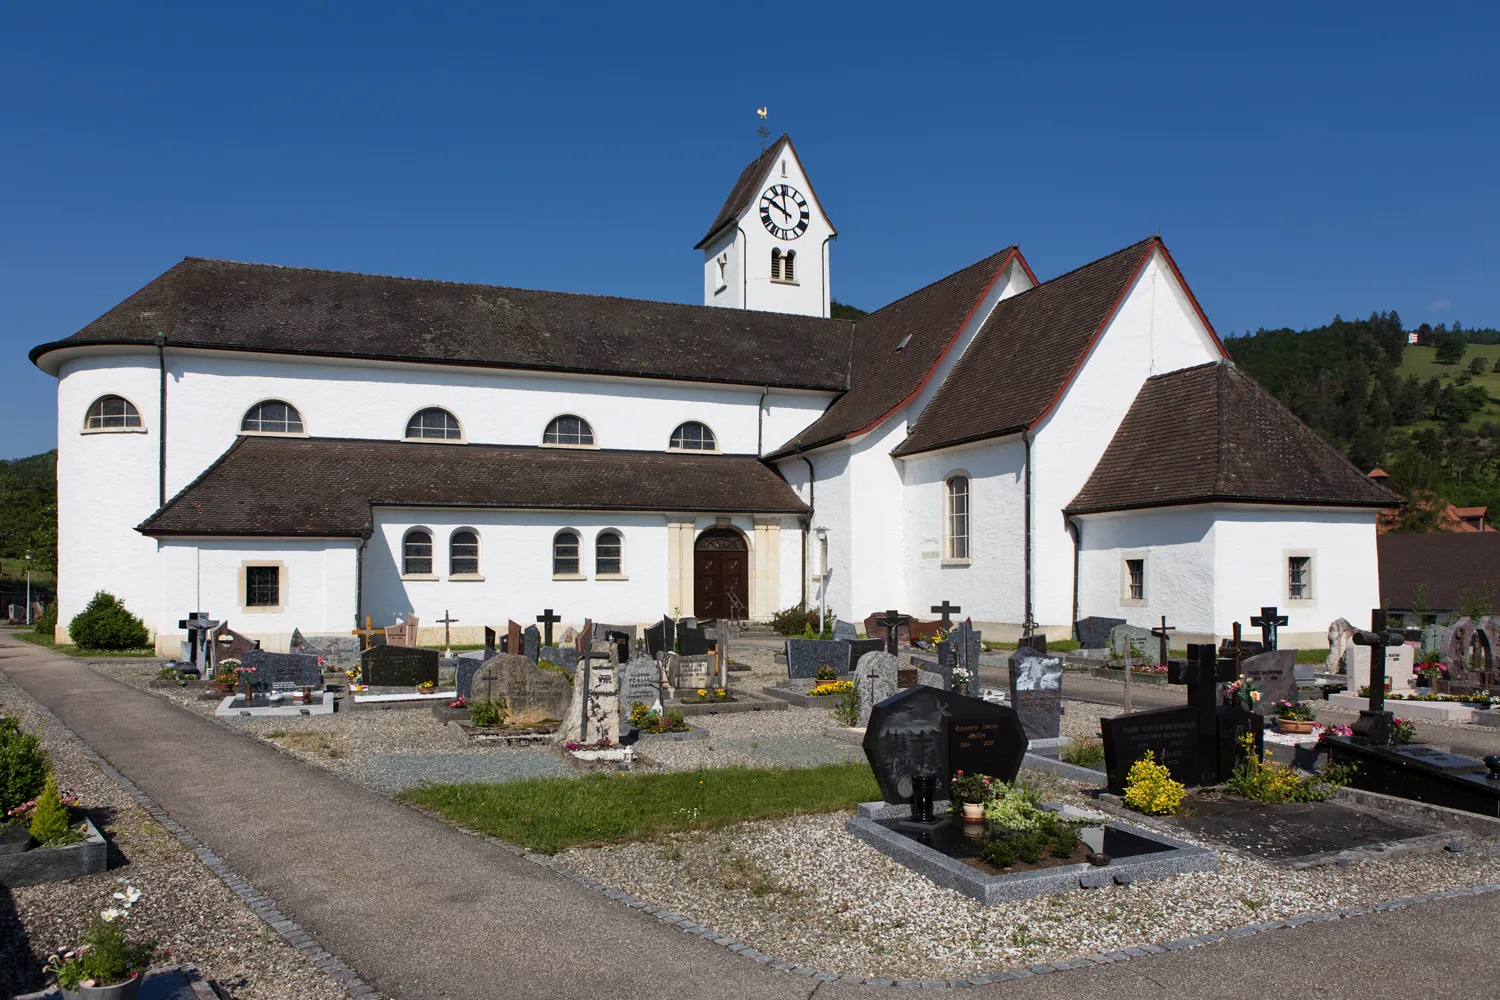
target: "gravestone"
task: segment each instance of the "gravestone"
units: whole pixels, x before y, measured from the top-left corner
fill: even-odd
[[[940,674],[920,669],[902,669],[897,657],[882,651],[871,651],[861,657],[854,671],[854,680],[857,685],[859,707],[855,728],[866,726],[875,705],[910,687],[922,686],[943,689],[943,682]]]
[[[229,628],[227,621],[213,631],[213,640],[215,663],[230,658],[240,658],[248,651],[261,648],[259,640],[253,640]],[[352,651],[353,662],[357,662],[358,647],[351,636],[343,640]],[[311,654],[331,661],[332,657],[329,653],[315,652]],[[292,652],[305,652],[300,650],[288,650]],[[349,661],[349,655],[344,658]],[[330,661],[329,666],[334,666]]]
[[[455,671],[455,695],[467,699],[472,699],[472,679],[484,663],[500,654],[498,650],[485,649],[487,650],[466,651],[458,656]]]
[[[1386,691],[1404,693],[1413,690],[1415,681],[1414,670],[1416,647],[1410,643],[1383,648],[1385,670]],[[1346,654],[1349,681],[1348,694],[1357,694],[1360,688],[1368,686],[1370,682],[1370,660],[1374,646],[1351,645]]]
[[[524,640],[522,626],[513,620],[508,620],[505,640],[504,651],[513,654],[524,655]]]
[[[627,718],[635,702],[640,702],[657,711],[662,710],[662,700],[659,668],[656,661],[644,656],[636,656],[628,661],[621,669],[621,688],[620,705]]]
[[[875,706],[863,741],[864,750],[886,803],[905,803],[911,799],[914,778],[929,775],[936,779],[935,799],[948,799],[952,771],[961,769],[969,773],[983,773],[1007,782],[1014,781],[1023,760],[1028,741],[1013,709],[920,685],[886,699]]]
[[[634,651],[636,643],[636,626],[611,625],[595,623],[593,627],[593,639],[598,640],[606,640],[612,642],[616,647],[618,661],[623,664],[630,659]]]
[[[879,638],[844,640],[850,649],[850,666],[856,665],[865,654],[872,652],[880,652],[885,650],[885,642]]]
[[[536,664],[539,658],[541,645],[541,634],[535,625],[530,625],[522,632],[522,655]]]
[[[1160,663],[1159,640],[1153,636],[1150,630],[1127,624],[1114,626],[1110,633],[1110,649],[1112,653],[1122,657],[1134,656],[1143,659],[1144,664],[1155,665]]]
[[[890,609],[883,613],[877,612],[867,617],[865,621],[866,634],[871,637],[878,637],[885,641],[885,652],[895,655],[902,643],[910,644],[909,630],[910,616],[904,615],[894,609]]]
[[[1010,703],[1017,713],[1029,739],[1054,739],[1060,737],[1060,720],[1062,712],[1062,692],[1063,662],[1060,657],[1040,654],[1030,648],[1022,647],[1009,657]]]
[[[709,655],[686,655],[675,653],[666,653],[666,669],[669,682],[675,693],[705,690],[715,685],[713,658]]]
[[[1275,716],[1277,701],[1297,701],[1297,695],[1295,671],[1296,649],[1273,649],[1246,658],[1242,661],[1241,670],[1257,687],[1261,693],[1261,698],[1254,710],[1261,715]]]
[[[617,744],[620,737],[620,669],[607,656],[590,651],[580,654],[579,671],[562,724],[554,738],[558,742],[572,740],[592,745],[604,738]]]
[[[1127,624],[1124,619],[1091,616],[1075,622],[1075,629],[1081,649],[1102,649],[1110,646],[1111,632],[1117,626]]]
[[[677,652],[687,656],[699,656],[708,654],[712,646],[705,630],[679,623],[677,630]]]
[[[291,653],[283,654],[254,649],[244,653],[240,659],[242,667],[255,669],[250,683],[254,691],[294,690],[309,686],[321,691],[324,684],[321,668],[316,655]]]
[[[1352,625],[1343,617],[1332,622],[1328,629],[1329,652],[1325,664],[1325,671],[1330,674],[1344,671],[1344,660],[1346,653],[1352,646],[1352,637],[1355,631]]]
[[[1198,785],[1200,778],[1199,711],[1191,705],[1133,713],[1100,720],[1106,759],[1105,763],[1109,790],[1123,795],[1127,775],[1131,766],[1152,750],[1156,764],[1166,765],[1173,779],[1188,785]]]
[[[907,625],[909,639],[911,646],[916,646],[920,643],[931,645],[935,642],[937,634],[943,629],[942,621],[924,621],[910,620]]]
[[[836,640],[786,639],[785,647],[789,679],[814,679],[818,669],[825,666],[832,667],[837,675],[849,674],[851,649],[848,643]]]
[[[834,624],[832,635],[834,640],[847,640],[852,641],[857,639],[857,630],[855,626],[852,622],[841,620],[836,620]]]
[[[966,620],[955,627],[951,640],[955,648],[957,659],[955,665],[968,671],[971,685],[978,687],[978,675],[982,650],[982,633],[974,629],[971,620]]]
[[[476,703],[486,700],[506,700],[507,722],[518,725],[534,725],[563,718],[573,697],[573,690],[566,677],[558,672],[540,669],[523,655],[501,653],[483,662],[472,676],[470,702]]]
[[[575,675],[579,652],[571,646],[562,647],[545,647],[540,650],[538,659],[539,663],[543,661],[554,664],[566,672],[570,677]]]
[[[676,625],[670,618],[664,617],[661,621],[645,630],[645,638],[648,652],[653,658],[662,652],[676,652]]]
[[[727,675],[731,664],[731,643],[737,636],[737,627],[726,621],[720,620],[713,629],[709,630],[717,663],[718,685],[727,689],[728,685]]]
[[[562,631],[559,641],[563,646],[573,646],[578,640],[580,633],[571,626]]]
[[[1017,642],[1018,649],[1028,649],[1039,654],[1047,655],[1047,636],[1043,633],[1034,633],[1030,635],[1023,635]]]
[[[438,680],[439,656],[437,651],[418,647],[394,646],[388,644],[370,647],[361,654],[361,679],[364,684],[372,686],[401,686],[414,687],[429,680],[435,685]]]

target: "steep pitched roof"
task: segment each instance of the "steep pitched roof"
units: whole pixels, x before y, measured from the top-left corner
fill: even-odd
[[[769,457],[788,455],[798,448],[812,448],[869,430],[911,399],[927,379],[996,280],[1014,259],[1026,267],[1018,249],[1013,245],[910,294],[856,321],[849,391],[832,403],[822,416]]]
[[[830,390],[845,390],[852,324],[841,320],[610,297],[191,258],[178,264],[71,337],[32,349],[31,360],[61,348],[119,343],[150,344],[159,332],[174,346],[334,357],[359,358]]]
[[[1396,494],[1365,477],[1336,450],[1229,362],[1213,362],[1148,378],[1086,484],[1065,510],[1075,514],[1205,502],[1233,502],[1389,508],[1400,502]]]
[[[355,536],[371,517],[371,505],[587,510],[685,510],[801,514],[807,509],[787,483],[753,456],[424,443],[350,439],[240,437],[218,460],[137,529],[148,535],[186,534]]]
[[[1020,431],[1038,422],[1059,399],[1153,250],[1162,245],[1154,236],[1000,302],[893,455],[902,456]]]
[[[1385,534],[1377,537],[1377,549],[1381,607],[1392,610],[1412,610],[1417,604],[1417,588],[1425,587],[1422,603],[1432,612],[1453,612],[1488,588],[1493,593],[1500,593],[1500,532],[1440,532],[1427,534]]]
[[[771,165],[784,149],[790,149],[795,157],[796,152],[788,134],[784,134],[743,170],[707,232],[693,249],[701,249],[714,239],[724,228],[737,220],[760,192],[760,182]],[[838,232],[817,197],[810,178],[807,178],[808,194],[817,205],[836,236]]]

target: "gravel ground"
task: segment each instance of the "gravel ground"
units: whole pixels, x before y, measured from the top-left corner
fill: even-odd
[[[1295,872],[1222,851],[1220,870],[1119,887],[1077,891],[989,907],[936,885],[845,833],[842,814],[745,824],[719,832],[676,835],[651,842],[565,852],[557,857],[565,865],[789,961],[836,974],[919,979],[962,977],[1162,941],[1341,906],[1500,881],[1500,860],[1484,858],[1482,852],[1415,856]],[[1079,786],[1053,778],[1046,782],[1048,798],[1087,804]]]
[[[63,882],[0,891],[0,996],[40,989],[47,985],[39,968],[49,953],[77,943],[93,911],[102,907],[126,883],[145,893],[130,918],[138,931],[171,951],[170,962],[194,962],[206,978],[216,980],[240,1000],[334,1000],[345,996],[344,989],[316,968],[250,911],[218,878],[84,755],[70,733],[41,713],[33,700],[0,673],[0,705],[41,738],[61,784],[80,795],[93,820],[111,843],[109,871]]]
[[[824,730],[834,725],[828,710],[792,708],[786,711],[745,713],[693,718],[695,724],[701,722],[709,733],[708,739],[650,744],[643,752],[650,762],[671,770],[689,770],[705,767],[748,766],[753,767],[810,767],[828,763],[863,762],[865,758],[859,746],[833,740],[823,735]]]

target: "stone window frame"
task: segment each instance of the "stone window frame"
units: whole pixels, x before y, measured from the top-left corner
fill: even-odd
[[[551,545],[552,579],[556,581],[584,581],[588,579],[588,575],[582,572],[583,560],[582,534],[577,528],[563,527],[556,531],[552,537]],[[576,564],[574,572],[559,572],[558,544],[565,536],[571,536],[575,546],[575,554],[573,558]]]
[[[451,582],[483,582],[485,578],[480,571],[482,566],[483,550],[482,536],[478,529],[467,525],[455,527],[450,533],[448,540],[448,559],[449,571],[447,579]],[[465,531],[474,537],[475,554],[474,552],[475,571],[471,573],[459,573],[454,570],[454,548],[456,536]]]
[[[694,419],[690,419],[679,423],[674,429],[669,439],[668,451],[679,453],[704,454],[721,454],[718,436],[706,422]],[[686,447],[678,443],[680,433],[690,426],[699,427],[713,446],[709,448],[696,448]]]
[[[400,579],[404,581],[435,581],[440,578],[434,571],[433,552],[435,533],[430,527],[422,525],[413,525],[403,531],[399,555],[401,572]],[[424,573],[407,572],[407,547],[411,536],[419,532],[427,535],[429,551],[427,557],[429,564],[429,570]]]
[[[599,450],[599,436],[595,431],[591,422],[576,412],[560,412],[549,418],[545,425],[541,440],[541,446],[549,448],[563,448]],[[565,418],[571,418],[579,421],[582,429],[587,431],[589,438],[589,443],[573,443],[547,442],[547,435],[554,433],[553,428],[558,421]]]
[[[85,417],[80,433],[84,435],[132,433],[148,433],[140,408],[134,401],[120,393],[108,392],[97,397],[90,403],[85,412]],[[91,427],[90,423],[93,418],[94,410],[107,400],[118,399],[127,407],[126,412],[120,415],[120,419],[128,421],[133,416],[136,422],[134,425],[124,425],[116,427],[107,426]],[[100,420],[105,419],[107,415],[100,413]]]
[[[434,404],[420,407],[408,417],[402,437],[402,441],[430,444],[466,444],[466,433],[462,422],[455,413],[445,406]],[[432,411],[442,412],[456,425],[458,433],[457,437],[412,436],[410,432],[413,424],[420,417]]]
[[[1143,550],[1121,551],[1119,564],[1120,578],[1119,600],[1123,607],[1144,607],[1150,602],[1150,562],[1149,553]],[[1141,563],[1141,596],[1137,598],[1132,596],[1131,591],[1132,586],[1130,564],[1137,561]]]
[[[973,476],[965,469],[954,469],[945,474],[942,480],[941,516],[941,567],[966,567],[972,565],[973,557],[974,520],[973,515],[974,503]],[[964,482],[965,509],[962,515],[964,530],[964,555],[955,555],[955,541],[953,503],[953,483],[961,478]]]
[[[626,550],[625,533],[620,529],[612,527],[606,527],[600,529],[595,536],[594,559],[595,574],[593,578],[597,581],[626,581],[630,578],[626,572]],[[619,554],[618,559],[618,571],[611,573],[601,572],[599,568],[600,552],[600,539],[606,534],[613,534],[618,541]]]
[[[268,397],[257,401],[247,408],[242,417],[238,435],[245,436],[300,437],[305,438],[311,436],[307,430],[307,422],[300,409],[283,398],[275,397]],[[296,414],[297,422],[302,429],[298,431],[250,430],[245,427],[246,422],[255,411],[269,403],[276,403],[286,406],[291,414]]]
[[[289,577],[284,561],[272,559],[246,559],[241,562],[238,572],[238,600],[241,614],[275,614],[284,613],[288,603]],[[248,570],[252,568],[276,568],[278,572],[278,605],[249,605],[248,600]]]
[[[1316,551],[1311,549],[1285,549],[1282,554],[1283,577],[1287,601],[1302,604],[1315,602],[1317,598]],[[1304,593],[1299,597],[1293,597],[1290,577],[1291,561],[1294,557],[1307,559],[1305,570]]]

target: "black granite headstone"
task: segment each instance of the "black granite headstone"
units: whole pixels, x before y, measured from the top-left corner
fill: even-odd
[[[1028,647],[1020,647],[1009,659],[1010,704],[1015,708],[1029,739],[1054,739],[1059,737],[1062,702],[1063,661],[1060,657],[1043,655]]]
[[[1123,619],[1100,617],[1089,617],[1075,622],[1075,629],[1081,648],[1088,649],[1106,648],[1109,644],[1111,631],[1114,627],[1128,623]]]
[[[847,675],[851,669],[850,646],[848,642],[836,640],[792,639],[786,640],[786,652],[788,675],[789,679],[811,679],[816,677],[818,669],[825,666],[832,668],[837,675]]]
[[[497,647],[497,636],[496,631],[493,627],[484,626],[484,646],[487,651],[494,651]]]
[[[1009,707],[966,697],[927,686],[914,686],[873,706],[862,745],[886,802],[909,803],[917,776],[930,775],[936,779],[935,798],[946,799],[952,773],[956,768],[1013,782],[1024,757],[1027,741],[1015,712]]]
[[[1500,779],[1491,779],[1487,767],[1479,761],[1420,746],[1387,746],[1361,745],[1356,738],[1324,736],[1322,743],[1328,750],[1330,764],[1356,764],[1351,781],[1352,787],[1493,817],[1500,816]]]
[[[365,650],[361,655],[361,675],[363,683],[373,686],[415,686],[428,681],[437,684],[439,655],[437,651],[418,647],[402,647],[383,645]]]
[[[323,674],[316,655],[291,653],[285,654],[257,650],[246,651],[240,658],[242,667],[255,669],[255,673],[250,675],[252,689],[260,692],[311,687],[321,690],[323,686]]]
[[[1036,633],[1029,636],[1024,636],[1018,640],[1018,650],[1028,648],[1037,653],[1043,654],[1047,654],[1047,638],[1045,634],[1040,633]]]
[[[1193,786],[1199,783],[1199,711],[1190,705],[1135,713],[1100,720],[1106,763],[1106,772],[1109,789],[1117,794],[1123,793],[1128,773],[1133,764],[1144,757],[1148,750],[1153,752],[1155,762],[1166,766],[1174,779]]]
[[[664,617],[661,621],[645,630],[645,636],[648,653],[654,658],[663,651],[676,651],[676,627],[674,622],[669,618]]]
[[[684,656],[697,656],[706,655],[717,645],[709,639],[705,630],[679,623],[677,630],[677,651]]]
[[[851,668],[858,663],[860,658],[868,652],[884,652],[886,644],[882,639],[855,639],[853,640],[843,640],[850,649],[850,660]]]
[[[1217,749],[1216,772],[1213,777],[1214,784],[1225,781],[1231,777],[1235,766],[1246,756],[1241,740],[1247,733],[1253,737],[1254,751],[1258,758],[1264,754],[1264,718],[1260,713],[1231,706],[1221,706],[1216,715],[1217,731]]]
[[[530,625],[523,631],[522,654],[534,664],[538,662],[541,645],[541,632],[535,625]]]

